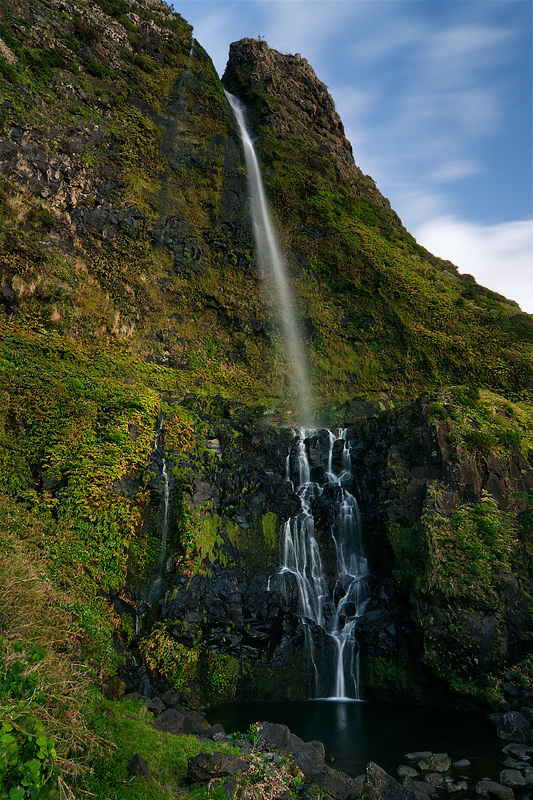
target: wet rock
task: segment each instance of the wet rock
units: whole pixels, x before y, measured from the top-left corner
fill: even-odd
[[[289,750],[291,732],[288,727],[281,724],[266,722],[262,722],[258,734],[258,745],[261,750]]]
[[[197,756],[188,759],[187,779],[189,783],[205,784],[215,778],[222,778],[236,775],[240,772],[245,772],[251,767],[247,762],[233,755],[218,752],[216,753],[201,753]]]
[[[415,781],[411,778],[407,776],[402,783],[406,800],[429,800],[430,792],[437,791],[428,785],[424,786],[423,782]],[[425,789],[429,788],[429,792]]]
[[[526,782],[526,785],[529,790],[533,790],[533,767],[528,765],[523,767],[521,771],[523,775]]]
[[[440,753],[438,754],[432,754],[420,760],[417,765],[419,769],[425,771],[427,770],[432,772],[441,773],[445,772],[451,767],[451,760],[446,753]]]
[[[452,763],[452,767],[456,769],[463,769],[471,766],[471,762],[468,759],[464,758],[459,760]]]
[[[294,761],[307,779],[311,780],[316,778],[323,773],[326,767],[325,762],[325,751],[323,743],[315,740],[306,743],[294,734],[290,734],[289,751],[292,755]]]
[[[529,760],[533,751],[533,746],[527,744],[516,742],[512,742],[502,748],[503,753],[507,755],[515,756],[521,760]]]
[[[437,772],[428,772],[424,777],[424,782],[425,782],[433,786],[438,788],[444,786],[444,779],[441,773]]]
[[[122,697],[122,700],[129,700],[138,701],[142,699],[141,694],[138,692],[129,692]]]
[[[525,717],[517,711],[510,711],[498,720],[497,725],[497,733],[500,738],[520,743],[527,740],[531,731],[531,726]]]
[[[503,762],[503,766],[507,768],[520,770],[530,765],[526,762],[519,761],[508,756]]]
[[[513,789],[517,789],[526,787],[526,780],[520,771],[515,769],[505,769],[500,772],[500,783]]]
[[[400,765],[397,769],[397,773],[400,778],[410,777],[411,778],[415,778],[419,777],[418,771],[413,767],[405,765]]]
[[[148,781],[152,780],[151,772],[142,756],[138,753],[135,753],[131,759],[128,766],[128,773],[133,776],[143,778]]]
[[[418,751],[405,754],[404,758],[411,764],[418,764],[419,762],[432,756],[431,751]]]
[[[403,784],[407,792],[408,786],[409,788],[412,782],[412,791],[415,791],[425,800],[425,797],[436,798],[438,794],[437,788],[420,780],[413,780],[409,778],[406,778]]]
[[[366,767],[365,784],[365,788],[363,791],[365,797],[374,797],[380,800],[405,800],[405,794],[402,787],[397,781],[378,765],[371,761]]]
[[[291,733],[288,727],[281,724],[262,722],[258,734],[258,747],[262,750],[279,750],[290,754],[307,779],[311,780],[315,779],[323,773],[326,767],[324,745],[318,741],[305,742],[297,736]]]
[[[494,798],[496,800],[513,800],[514,794],[511,788],[491,780],[486,779],[478,782],[475,787],[476,796]]]
[[[318,778],[316,782],[322,796],[328,796],[336,800],[353,800],[360,797],[363,791],[364,781],[362,777],[356,778],[352,778],[345,774],[326,766]]]
[[[465,791],[468,789],[468,785],[466,781],[460,781],[458,782],[452,782],[446,784],[446,791],[451,794],[454,794],[461,791]]]

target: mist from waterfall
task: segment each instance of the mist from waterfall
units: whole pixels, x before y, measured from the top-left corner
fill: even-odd
[[[266,284],[268,293],[272,293],[275,306],[283,332],[292,389],[296,400],[295,417],[301,424],[308,425],[312,418],[312,403],[307,361],[302,346],[302,337],[286,267],[275,234],[263,183],[259,164],[253,141],[247,125],[244,105],[234,96],[226,91],[226,96],[236,119],[244,151],[254,235],[259,263],[263,279]]]

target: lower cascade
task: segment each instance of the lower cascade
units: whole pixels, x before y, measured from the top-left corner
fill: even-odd
[[[315,698],[360,699],[359,652],[356,636],[357,621],[363,614],[369,598],[368,578],[368,564],[363,552],[360,516],[357,501],[350,491],[353,487],[352,465],[345,431],[309,431],[297,430],[287,458],[287,476],[301,500],[301,512],[286,522],[282,534],[282,559],[281,576],[293,575],[297,585],[301,618],[304,626],[307,657],[315,668]]]

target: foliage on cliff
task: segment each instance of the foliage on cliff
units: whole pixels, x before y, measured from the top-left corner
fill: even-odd
[[[161,478],[153,452],[157,419],[164,410],[166,452],[172,457],[174,498],[170,548],[189,574],[209,571],[211,560],[247,562],[254,573],[275,554],[275,513],[249,497],[258,492],[258,465],[227,455],[221,464],[206,444],[211,434],[205,411],[218,391],[224,396],[213,416],[227,416],[226,400],[272,407],[291,419],[282,341],[260,287],[247,209],[245,176],[239,141],[220,80],[188,23],[159,0],[3,0],[0,6],[0,352],[0,625],[5,636],[0,665],[10,689],[0,700],[15,713],[2,732],[12,760],[7,784],[15,799],[45,789],[55,746],[60,777],[55,790],[70,799],[67,781],[84,780],[106,752],[119,777],[111,786],[101,771],[84,784],[98,797],[124,796],[127,743],[122,717],[114,723],[97,711],[101,699],[90,684],[116,685],[117,664],[133,625],[127,612],[121,625],[108,603],[109,592],[141,586],[162,555],[156,535]],[[417,245],[373,183],[356,166],[329,94],[303,59],[271,51],[265,43],[247,40],[233,47],[225,81],[247,103],[306,333],[317,398],[326,406],[340,405],[354,394],[406,398],[441,385],[453,394],[454,413],[444,393],[431,412],[449,426],[450,446],[486,461],[519,446],[531,465],[527,428],[532,386],[532,321],[513,303],[481,287]],[[396,544],[389,528],[393,567],[405,585],[484,603],[502,563],[527,581],[531,548],[530,497],[519,497],[510,511],[488,499],[424,521],[424,531],[406,523]],[[166,628],[157,628],[144,645],[146,661],[179,686],[196,653],[168,639]],[[232,660],[205,657],[199,664],[213,699],[230,696],[236,669]],[[423,542],[432,544],[434,560],[418,576],[409,572],[408,555]],[[228,442],[242,439],[242,452],[264,442],[227,421],[217,426]],[[219,507],[210,499],[195,504],[193,480],[203,477],[222,488]],[[15,732],[19,710],[34,732],[25,741]],[[483,386],[482,402],[462,403],[460,392]],[[170,780],[168,767],[160,766],[160,783]],[[183,759],[165,745],[165,759]],[[150,740],[140,720],[135,733]],[[245,508],[247,528],[235,522]]]
[[[396,396],[414,393],[431,386],[460,382],[494,389],[514,397],[530,397],[533,374],[532,347],[533,321],[513,302],[477,285],[471,276],[458,274],[454,266],[431,255],[416,243],[370,179],[353,164],[350,147],[325,86],[316,77],[310,65],[299,56],[286,56],[268,48],[267,43],[249,39],[233,44],[223,81],[250,107],[269,194],[274,207],[309,336],[318,395],[344,400],[348,394],[388,391]]]

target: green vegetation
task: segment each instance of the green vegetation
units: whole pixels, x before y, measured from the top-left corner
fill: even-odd
[[[155,732],[144,704],[105,702],[100,689],[115,697],[124,689],[119,676],[129,645],[138,645],[146,667],[196,706],[233,699],[237,691],[266,700],[281,683],[290,696],[301,697],[302,654],[286,649],[286,663],[278,670],[203,648],[181,620],[154,625],[155,611],[145,612],[141,640],[135,633],[131,615],[117,616],[108,599],[117,592],[135,600],[164,556],[186,574],[211,574],[214,566],[234,565],[254,579],[276,559],[279,520],[258,497],[260,480],[234,453],[256,445],[237,417],[239,403],[274,410],[280,420],[294,423],[283,344],[259,281],[251,236],[240,147],[218,75],[187,22],[164,7],[124,0],[70,0],[72,14],[51,0],[28,7],[19,0],[4,0],[0,6],[0,38],[7,49],[0,58],[0,130],[6,142],[0,186],[0,783],[8,800],[96,798],[103,800],[168,800],[191,795],[183,787],[187,757],[200,749],[197,740]],[[312,131],[289,133],[272,124],[287,99],[267,80],[250,84],[250,103],[267,185],[301,309],[318,403],[333,411],[356,394],[363,400],[388,397],[383,419],[359,427],[361,439],[394,418],[407,437],[415,418],[404,404],[422,392],[432,392],[423,421],[439,427],[455,465],[468,458],[482,471],[495,458],[503,470],[533,466],[532,321],[513,303],[481,287],[417,245],[374,186],[354,168],[349,174]],[[391,521],[386,531],[391,569],[400,585],[421,597],[425,664],[460,695],[481,693],[465,666],[447,662],[436,644],[467,642],[468,630],[458,606],[475,616],[498,602],[495,584],[512,572],[518,582],[530,579],[533,527],[532,496],[526,491],[459,505],[448,514],[437,512],[440,486],[427,488],[434,505],[418,522]],[[152,456],[158,418],[172,485],[167,554],[157,536],[158,481]],[[255,758],[236,795],[258,797],[271,782],[294,793],[300,776],[285,764],[278,771]],[[376,658],[368,684],[400,687],[414,696],[425,676],[411,673],[407,653],[390,662]],[[222,490],[220,503],[192,504],[193,480],[204,478]],[[129,759],[141,750],[155,778],[149,785],[127,774]],[[222,461],[207,445],[215,416],[225,452]],[[220,786],[195,792],[197,797],[221,797]],[[528,681],[531,663],[526,659],[516,669]],[[436,596],[444,611],[437,622],[431,604]],[[389,488],[401,491],[405,477],[390,478]],[[495,647],[492,674],[503,664]]]

